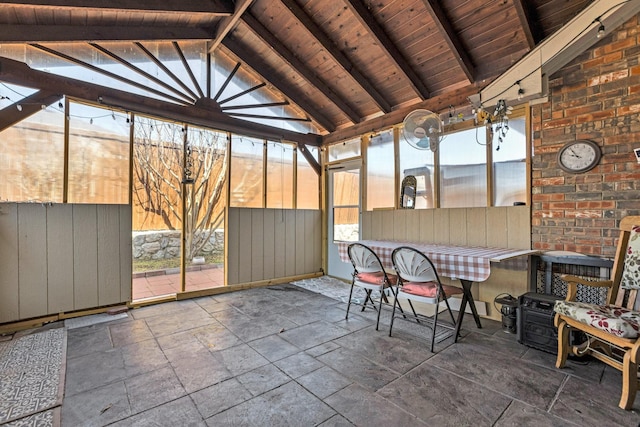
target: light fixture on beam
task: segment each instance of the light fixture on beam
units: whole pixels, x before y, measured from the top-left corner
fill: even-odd
[[[598,18],[596,18],[594,22],[596,22],[600,24],[598,28],[596,37],[599,38],[600,38],[605,35],[605,27],[600,18],[599,16]]]

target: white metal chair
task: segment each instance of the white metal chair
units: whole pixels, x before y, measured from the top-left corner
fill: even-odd
[[[354,268],[346,315],[345,319],[348,319],[349,312],[352,301],[354,285],[364,289],[366,294],[361,311],[364,311],[369,301],[373,308],[378,312],[377,317],[376,330],[378,330],[383,300],[388,303],[384,290],[388,288],[396,297],[393,288],[397,281],[397,276],[386,272],[377,254],[371,249],[365,245],[358,243],[353,243],[348,246],[348,256]],[[377,309],[372,297],[372,291],[380,291],[380,300]]]
[[[442,284],[431,260],[423,253],[411,247],[403,246],[395,249],[392,254],[392,261],[398,277],[396,296],[396,302],[400,298],[406,298],[412,310],[414,318],[418,323],[423,323],[432,330],[430,350],[432,353],[435,341],[439,302],[444,301],[452,320],[452,325],[446,325],[455,331],[455,320],[447,299],[456,294],[462,294],[463,290],[459,288]],[[436,305],[433,318],[416,313],[412,301]],[[390,325],[389,336],[391,336],[395,315],[395,302]]]

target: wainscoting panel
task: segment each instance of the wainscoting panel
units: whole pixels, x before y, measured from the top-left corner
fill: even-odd
[[[0,323],[9,322],[127,302],[131,299],[131,208],[126,205],[92,205],[13,203],[0,203],[0,309]]]
[[[242,208],[229,208],[227,231],[227,284],[232,285],[263,281],[318,272],[322,266],[321,247],[321,210],[264,209]]]

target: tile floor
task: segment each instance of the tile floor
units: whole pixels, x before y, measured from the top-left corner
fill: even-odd
[[[466,316],[462,338],[454,345],[451,338],[436,345],[435,354],[427,351],[426,329],[396,320],[393,337],[388,336],[389,313],[384,311],[379,332],[375,330],[375,312],[354,310],[345,321],[346,303],[293,285],[281,285],[195,299],[172,302],[131,310],[127,319],[69,330],[68,339],[66,385],[62,411],[62,426],[315,426],[465,426],[637,426],[640,421],[640,400],[631,412],[618,409],[621,374],[595,361],[584,365],[573,362],[564,370],[554,369],[555,356],[517,344],[515,337],[502,331],[499,322],[483,320],[483,329],[477,329],[471,316]]]

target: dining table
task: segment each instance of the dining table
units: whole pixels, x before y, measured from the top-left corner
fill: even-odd
[[[491,273],[491,263],[501,263],[515,269],[526,269],[529,256],[540,252],[536,250],[442,244],[422,243],[380,240],[359,240],[357,243],[367,246],[377,254],[384,268],[393,271],[393,265],[391,257],[393,251],[396,247],[407,246],[417,249],[426,255],[433,263],[440,276],[459,280],[462,286],[463,294],[455,327],[455,341],[457,341],[467,305],[468,304],[478,328],[482,328],[480,319],[471,290],[473,282],[480,283],[488,279]],[[348,249],[349,245],[356,242],[350,241],[338,241],[337,243],[340,258],[343,262],[349,262]]]

